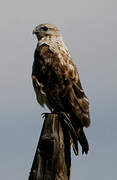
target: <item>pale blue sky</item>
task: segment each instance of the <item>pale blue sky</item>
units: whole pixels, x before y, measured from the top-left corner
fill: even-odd
[[[80,74],[80,78],[85,91],[90,101],[90,107],[92,123],[90,128],[85,130],[90,144],[90,150],[89,155],[76,157],[72,154],[72,180],[94,180],[115,180],[117,177],[116,173],[117,163],[117,127],[117,97],[116,93],[117,89],[117,12],[117,2],[114,0],[74,0],[70,1],[66,0],[53,0],[49,1],[29,0],[21,0],[1,1],[0,12],[0,50],[0,91],[1,89],[0,98],[0,179],[9,180],[15,180],[28,179],[28,175],[30,170],[35,152],[43,121],[40,114],[45,111],[37,104],[31,81],[31,71],[33,59],[33,53],[37,43],[36,39],[32,34],[33,29],[37,24],[48,22],[56,25],[60,30],[64,40],[69,48]]]

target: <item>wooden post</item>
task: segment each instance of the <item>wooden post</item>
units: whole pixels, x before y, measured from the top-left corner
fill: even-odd
[[[33,162],[30,174],[28,180],[70,180],[70,176],[71,158],[70,137],[69,136],[68,130],[65,125],[61,118],[58,114],[53,114],[49,113],[51,114],[45,114],[45,118],[42,130],[38,144]]]

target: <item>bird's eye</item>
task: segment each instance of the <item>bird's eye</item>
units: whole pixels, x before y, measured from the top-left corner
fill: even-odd
[[[46,31],[48,30],[48,27],[46,26],[44,26],[40,28],[43,30]]]

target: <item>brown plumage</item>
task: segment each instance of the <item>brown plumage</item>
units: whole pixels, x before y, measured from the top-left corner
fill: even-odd
[[[78,72],[69,52],[61,37],[58,29],[54,26],[50,24],[41,24],[34,29],[33,33],[37,35],[38,43],[34,55],[34,61],[32,71],[32,78],[33,84],[36,94],[37,100],[41,106],[47,105],[50,110],[59,113],[64,111],[67,126],[68,124],[71,140],[75,153],[78,154],[78,146],[77,142],[78,140],[82,147],[82,152],[87,154],[89,147],[88,142],[84,133],[83,127],[87,127],[90,125],[89,106],[89,102],[85,94],[81,85]]]

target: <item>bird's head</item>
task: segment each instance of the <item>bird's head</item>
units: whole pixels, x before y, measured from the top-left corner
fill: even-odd
[[[58,27],[53,26],[55,25],[49,24],[41,24],[37,26],[36,26],[33,31],[33,35],[34,33],[36,35],[38,40],[39,40],[44,37],[47,36],[60,36],[59,31],[57,28]]]

